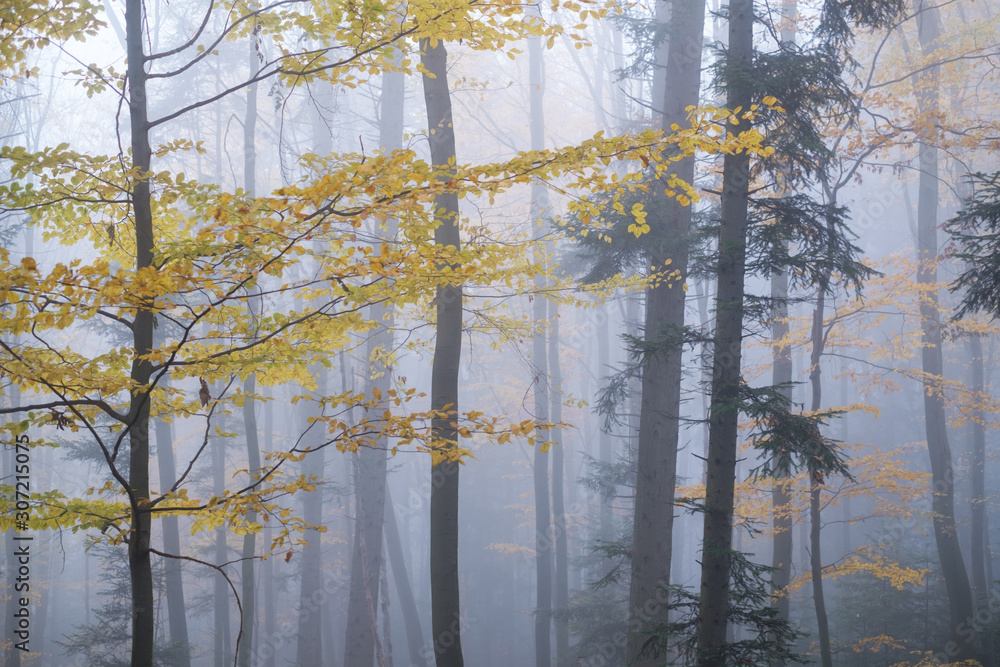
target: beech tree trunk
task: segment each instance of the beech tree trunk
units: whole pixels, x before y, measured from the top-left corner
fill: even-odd
[[[238,646],[237,657],[238,667],[250,667],[256,626],[255,533],[249,532],[243,536],[241,571],[241,598],[243,635]],[[256,186],[255,172],[256,156],[255,146],[257,113],[257,84],[252,84],[247,89],[246,113],[243,126],[244,132],[244,188],[251,197],[255,196]],[[252,478],[260,474],[261,462],[255,400],[247,399],[242,407],[248,462],[248,471]],[[250,79],[257,75],[258,69],[258,48],[255,34],[251,34],[249,51]],[[256,375],[251,373],[243,383],[243,392],[251,397],[256,391]],[[257,521],[257,513],[252,510],[247,513],[246,520],[251,523]],[[254,300],[248,300],[248,307],[252,312]]]
[[[687,280],[688,252],[692,210],[663,194],[663,184],[654,182],[653,208],[649,211],[651,231],[648,237],[649,265],[659,271],[676,272],[678,276],[664,281],[646,291],[644,338],[659,345],[655,353],[648,353],[642,362],[640,404],[630,586],[628,658],[636,667],[651,667],[664,664],[665,656],[654,657],[651,651],[640,657],[643,646],[668,619],[666,588],[670,582],[681,394],[685,292],[680,281]],[[704,0],[667,3],[663,0],[657,3],[657,20],[670,20],[669,44],[659,49],[654,94],[654,110],[660,109],[660,126],[667,132],[673,124],[687,125],[687,106],[697,105],[699,98],[705,7]],[[694,182],[694,156],[673,164],[670,171],[689,183]]]
[[[740,390],[749,176],[750,160],[746,153],[726,155],[724,159],[719,245],[716,329],[714,339],[713,374],[710,414],[709,448],[706,464],[706,488],[698,633],[698,666],[715,667],[723,664],[727,625],[729,584],[731,573],[731,549]],[[752,62],[753,22],[753,0],[731,0],[729,8],[729,48],[727,56],[726,107],[748,109],[752,101],[752,84],[745,72]],[[737,133],[749,129],[750,123],[744,120],[738,126],[730,126],[729,133]]]
[[[430,570],[432,597],[432,624],[433,646],[437,667],[464,667],[461,643],[462,624],[458,570],[459,462],[445,458],[433,465],[430,510]],[[437,325],[432,374],[431,409],[440,414],[432,420],[432,436],[447,453],[458,445],[457,419],[459,412],[458,389],[462,336],[462,285],[456,283],[439,285],[436,296]],[[426,38],[420,41],[421,61],[429,76],[423,75],[423,89],[427,113],[431,163],[442,172],[440,179],[446,181],[450,178],[449,162],[455,159],[455,137],[447,69],[447,54],[443,43],[439,41],[432,47]],[[435,245],[440,249],[460,250],[459,211],[457,192],[442,192],[434,197],[434,215],[438,226],[435,230]]]
[[[128,553],[132,598],[132,640],[131,667],[152,667],[154,635],[154,600],[150,551],[151,517],[149,509],[149,432],[150,396],[145,388],[152,376],[152,366],[148,358],[153,346],[153,312],[138,308],[132,326],[134,359],[129,377],[137,388],[131,395],[126,425],[129,442],[129,499],[131,514]],[[136,248],[136,272],[153,268],[154,236],[149,181],[151,155],[147,106],[142,0],[126,0],[126,20],[128,95],[131,130],[132,167],[137,173],[130,192]]]
[[[382,563],[383,526],[386,514],[387,438],[382,438],[372,447],[362,447],[357,454],[358,474],[357,504],[344,658],[344,664],[371,667],[380,648],[377,635],[376,619],[379,604]],[[373,397],[376,391],[382,398],[375,414],[389,410],[392,369],[379,361],[379,355],[390,351],[393,344],[394,311],[391,305],[376,303],[369,308],[369,319],[377,325],[374,334],[369,336],[367,350],[371,366],[365,369],[366,395]],[[383,74],[380,108],[380,146],[387,151],[398,150],[402,143],[404,90],[404,77],[399,71]],[[383,245],[395,239],[397,225],[394,219],[386,222]],[[393,57],[397,62],[403,59],[398,49]]]

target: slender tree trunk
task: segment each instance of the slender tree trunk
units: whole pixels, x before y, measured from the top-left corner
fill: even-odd
[[[950,446],[948,441],[942,382],[943,378],[942,344],[937,295],[938,154],[933,129],[930,136],[924,137],[919,145],[919,183],[917,221],[918,251],[917,283],[923,288],[919,309],[922,332],[922,360],[926,437],[931,464],[933,528],[949,601],[952,638],[956,648],[955,660],[966,660],[975,658],[975,647],[966,630],[973,620],[973,601],[967,571],[962,557],[954,510],[954,475]],[[922,0],[915,0],[920,46],[924,55],[931,56],[940,48],[940,17],[936,7],[925,7]],[[922,116],[929,117],[938,111],[938,67],[933,67],[916,77],[918,107]]]
[[[790,492],[791,479],[786,478],[773,480],[772,493],[772,515],[773,526],[771,592],[775,597],[774,604],[779,619],[786,622],[790,621],[790,598],[785,590],[790,583],[793,554],[793,532],[792,499]],[[787,271],[779,270],[771,274],[772,319],[771,323],[773,366],[772,383],[783,386],[779,393],[791,403],[793,368],[790,346],[783,340],[789,335],[788,310],[788,290],[789,284]],[[795,28],[796,0],[782,0],[783,23],[780,34],[782,42],[795,42]],[[773,666],[780,667],[786,663],[783,659],[771,661]]]
[[[308,544],[302,551],[298,617],[298,633],[296,651],[296,663],[303,666],[322,664],[322,614],[324,598],[320,594],[323,589],[322,556],[322,533],[316,530],[306,530],[304,537]],[[304,459],[301,466],[301,474],[312,477],[321,482],[325,479],[325,449],[314,450],[324,439],[319,426],[321,422],[312,428],[304,440],[305,445],[314,449]],[[313,491],[305,492],[303,500],[303,520],[310,525],[320,526],[323,522],[323,488],[321,484]],[[327,372],[323,367],[313,370],[318,385],[316,391],[319,396],[325,396],[327,392]],[[302,417],[297,421],[306,428],[308,417],[313,416],[307,402],[301,411]]]
[[[664,656],[654,657],[651,651],[640,658],[641,648],[668,620],[666,589],[670,582],[681,394],[685,292],[678,280],[687,280],[688,240],[691,224],[691,209],[664,195],[662,183],[654,182],[653,209],[649,212],[652,229],[648,237],[648,263],[658,271],[676,271],[679,278],[670,278],[647,290],[644,337],[659,347],[643,359],[642,370],[629,615],[630,637],[626,650],[632,665],[647,667],[664,664]],[[661,83],[654,86],[654,109],[661,109],[660,126],[667,132],[673,124],[686,125],[688,106],[697,105],[699,97],[705,5],[703,0],[670,3],[657,2],[657,20],[665,20],[669,14],[670,34],[667,47],[658,51],[662,70],[655,73]],[[694,181],[694,156],[673,164],[670,171],[689,183]]]
[[[597,334],[598,364],[598,380],[602,379],[610,367],[609,350],[610,346],[609,315],[607,305],[602,304],[598,313],[599,325]],[[612,509],[612,499],[601,495],[600,499],[599,530],[599,540],[609,542],[613,540],[615,531]],[[602,464],[609,465],[613,462],[613,450],[611,434],[606,431],[603,424],[599,423],[598,428],[599,459]]]
[[[241,596],[243,636],[238,647],[237,661],[238,667],[250,667],[254,644],[256,621],[255,537],[257,533],[249,532],[243,536],[241,571]],[[255,196],[256,190],[255,168],[256,158],[257,84],[252,84],[247,89],[247,101],[244,125],[244,188],[251,197]],[[255,400],[248,398],[242,407],[248,462],[248,470],[252,479],[260,474],[261,462]],[[250,79],[258,73],[259,54],[256,34],[251,34],[249,51]],[[251,398],[256,392],[256,376],[252,374],[243,381],[243,393]],[[251,509],[245,518],[249,522],[257,522],[257,512]],[[248,300],[248,307],[253,310],[253,300]]]
[[[552,664],[551,645],[553,580],[553,544],[549,481],[549,451],[537,444],[533,453],[533,472],[535,511],[536,588],[535,631],[535,667],[548,667]],[[550,421],[549,406],[549,374],[545,332],[547,317],[546,299],[539,292],[533,300],[533,319],[536,330],[532,337],[532,365],[535,418],[544,422]],[[543,104],[544,88],[542,47],[540,37],[531,37],[528,42],[529,58],[529,102],[531,150],[544,149],[544,119]],[[536,243],[541,244],[546,232],[544,218],[548,204],[544,185],[534,180],[531,189],[531,223],[538,229]],[[538,274],[534,283],[536,291],[543,292],[546,280]],[[535,262],[544,262],[543,254],[538,251]]]
[[[557,429],[551,434],[554,442],[552,452],[552,502],[555,555],[554,607],[556,614],[554,620],[556,640],[556,652],[557,664],[563,664],[568,658],[569,653],[568,548],[564,495],[565,457],[564,443],[561,430]],[[558,424],[562,421],[561,387],[562,379],[559,352],[559,307],[557,302],[553,301],[548,304],[550,328],[548,359],[551,375],[551,418],[553,423]]]
[[[179,667],[190,667],[190,651],[188,635],[181,560],[169,558],[164,563],[164,572],[167,603],[170,642]],[[171,425],[161,419],[156,419],[155,427],[158,466],[161,492],[165,492],[171,488],[176,480],[175,460]],[[180,541],[178,519],[175,515],[161,518],[165,553],[180,554]],[[165,389],[166,385],[165,379],[160,385]]]
[[[386,513],[387,438],[382,438],[372,447],[362,447],[358,453],[359,481],[355,527],[344,664],[368,667],[373,663],[378,645],[376,614],[379,602],[382,561],[383,525]],[[382,397],[376,415],[390,409],[391,369],[379,360],[392,349],[393,341],[394,310],[392,306],[380,303],[370,307],[369,319],[377,326],[375,334],[368,337],[368,357],[372,364],[366,374],[366,395],[373,397],[377,394]],[[380,146],[387,151],[398,150],[402,142],[404,91],[405,82],[401,71],[383,74],[380,108]],[[395,240],[397,226],[395,220],[389,220],[382,248]],[[394,57],[397,62],[403,59],[398,49]]]
[[[773,480],[772,493],[772,510],[773,532],[771,589],[775,599],[774,604],[780,619],[787,622],[790,618],[790,598],[784,591],[790,583],[793,554],[793,537],[792,497],[789,491],[789,478]],[[771,275],[771,294],[774,304],[771,326],[772,335],[773,371],[772,382],[776,385],[785,385],[781,392],[790,402],[792,376],[793,372],[791,350],[787,342],[782,342],[789,333],[787,297],[788,293],[788,274],[782,271]],[[776,660],[773,665],[784,665],[784,660]]]
[[[810,564],[815,611],[817,620],[821,660],[823,667],[832,667],[832,659],[828,621],[825,603],[821,549],[821,500],[822,486],[819,482],[811,464],[808,468],[810,475]],[[825,316],[825,300],[831,273],[828,269],[817,290],[817,303],[813,316],[810,378],[812,394],[811,410],[816,413],[822,405],[822,391],[821,362],[824,346],[824,335],[823,324]],[[833,230],[828,227],[828,233],[832,236]]]
[[[232,660],[231,652],[232,648],[229,597],[230,590],[227,581],[218,572],[213,575],[214,657],[214,667],[230,667]],[[213,476],[213,495],[221,498],[225,491],[226,453],[226,441],[221,437],[216,436],[212,438],[211,449]],[[215,530],[214,560],[218,564],[226,563],[229,559],[226,529],[220,527]]]
[[[969,346],[972,380],[971,387],[976,396],[977,405],[973,414],[972,473],[971,523],[971,562],[975,610],[986,609],[991,595],[987,567],[988,557],[986,511],[985,476],[986,461],[985,448],[985,415],[980,402],[985,396],[984,368],[982,344],[981,338],[973,334],[969,339]],[[993,667],[993,637],[991,633],[984,631],[984,641],[983,667]]]
[[[439,414],[432,422],[432,437],[441,444],[443,457],[432,465],[432,485],[430,506],[431,540],[430,566],[432,598],[432,631],[437,667],[464,667],[461,645],[462,624],[458,569],[459,462],[447,457],[458,444],[457,420],[459,412],[458,389],[462,336],[462,286],[457,283],[439,285],[436,296],[437,327],[432,374],[431,408]],[[422,65],[430,75],[423,75],[423,88],[428,121],[428,135],[432,164],[442,171],[440,179],[446,181],[450,178],[450,162],[455,160],[455,137],[447,71],[447,54],[442,41],[433,46],[423,38],[420,44]],[[459,209],[457,192],[443,192],[435,197],[435,245],[441,250],[459,251],[461,245],[459,227]]]
[[[414,667],[423,667],[427,662],[421,654],[423,639],[419,613],[408,574],[408,570],[389,489],[387,485],[386,489],[385,544],[403,617],[410,663]]]
[[[727,627],[729,583],[731,572],[731,549],[741,372],[741,359],[750,159],[745,153],[725,155],[718,254],[717,320],[714,342],[712,397],[710,412],[709,450],[706,465],[706,489],[698,634],[698,666],[713,667],[724,664],[724,647]],[[752,84],[745,72],[752,62],[753,22],[753,0],[731,0],[729,11],[729,47],[727,58],[726,107],[748,109],[752,101]],[[731,126],[728,131],[733,134],[750,128],[750,123],[744,120],[737,126]]]
[[[262,646],[263,660],[262,667],[276,667],[277,613],[277,596],[275,588],[274,558],[269,558],[263,562],[263,582],[264,615],[263,624],[265,644],[257,643]],[[274,431],[273,416],[273,401],[267,401],[264,406],[264,440],[266,451],[273,451],[273,435]],[[264,541],[266,549],[270,549],[272,542],[272,529],[269,522],[264,529]]]
[[[131,396],[127,421],[129,440],[129,474],[131,517],[128,549],[132,602],[132,667],[152,667],[154,634],[154,600],[150,552],[151,516],[149,510],[149,430],[150,396],[146,388],[152,375],[152,365],[148,359],[153,347],[153,312],[138,308],[132,325],[134,356],[130,378],[137,388]],[[151,155],[147,106],[142,0],[126,0],[126,30],[128,61],[127,69],[131,133],[132,167],[137,173],[131,187],[131,203],[133,212],[136,249],[136,272],[153,268],[154,239],[150,189],[147,175],[150,171]]]

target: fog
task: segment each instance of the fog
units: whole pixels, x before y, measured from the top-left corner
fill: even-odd
[[[124,0],[9,3],[0,9],[0,415],[3,427],[0,589],[4,666],[603,667],[686,665],[993,666],[1000,657],[1000,579],[995,573],[999,281],[997,277],[997,15],[992,3],[799,2],[506,3]]]

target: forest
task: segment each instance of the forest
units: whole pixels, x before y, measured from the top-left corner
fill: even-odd
[[[0,649],[5,667],[594,667],[733,666],[996,667],[1000,662],[1000,519],[1000,307],[1000,7],[990,0],[2,0],[0,33]]]

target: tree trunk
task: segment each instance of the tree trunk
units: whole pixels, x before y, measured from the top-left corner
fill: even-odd
[[[598,362],[598,380],[602,380],[610,365],[610,346],[609,315],[607,305],[602,303],[597,314],[599,325],[597,336]],[[599,540],[610,543],[614,538],[615,530],[613,514],[612,499],[606,497],[602,494],[599,499],[600,504],[599,525]],[[609,465],[613,462],[614,455],[611,434],[607,432],[603,424],[599,423],[598,428],[599,459],[602,464]]]
[[[790,622],[790,597],[785,591],[791,580],[791,568],[793,557],[793,532],[792,497],[789,491],[791,480],[787,478],[773,480],[772,493],[772,520],[773,524],[771,592],[775,597],[774,604],[779,620]],[[791,350],[789,344],[779,342],[789,335],[788,310],[788,274],[784,269],[771,274],[772,319],[771,323],[773,366],[772,384],[785,386],[778,392],[791,403],[793,368]],[[796,0],[782,0],[783,23],[780,35],[782,42],[795,42],[795,28]],[[771,661],[774,667],[781,667],[786,663],[783,659]]]
[[[409,577],[390,492],[387,485],[386,489],[385,544],[403,617],[407,640],[408,655],[412,667],[421,667],[427,664],[421,652],[423,637],[419,614]]]
[[[986,461],[985,450],[985,416],[981,404],[977,404],[973,414],[972,471],[971,523],[971,562],[975,610],[987,609],[990,596],[990,579],[987,575],[987,565],[988,557],[986,511],[985,476]],[[984,368],[982,344],[981,338],[972,333],[969,342],[972,380],[971,387],[976,396],[977,403],[985,398]],[[984,640],[983,667],[992,667],[994,654],[992,633],[984,632]]]
[[[238,667],[250,667],[256,624],[255,533],[247,532],[243,537],[241,569],[241,595],[243,635],[238,646],[237,659]],[[247,89],[247,101],[244,125],[244,188],[251,197],[255,196],[256,188],[255,172],[256,152],[255,147],[257,112],[257,84],[252,84]],[[260,474],[261,462],[255,400],[248,398],[242,408],[248,460],[248,470],[252,479]],[[250,78],[256,77],[258,70],[258,48],[255,34],[251,34],[249,54]],[[250,398],[256,391],[256,376],[252,374],[244,380],[243,391]],[[251,509],[245,518],[249,522],[257,522],[257,513]],[[252,312],[253,300],[248,300],[248,306]]]
[[[215,667],[230,667],[232,660],[231,623],[230,619],[229,596],[230,590],[227,582],[221,573],[213,573],[214,661]],[[213,436],[211,446],[211,452],[213,475],[213,495],[221,498],[225,491],[226,467],[226,443],[222,437]],[[218,564],[226,563],[229,559],[226,529],[221,527],[215,530],[214,560]],[[211,395],[217,395],[217,391],[213,391]]]
[[[167,558],[164,564],[164,570],[170,641],[178,667],[190,667],[190,651],[186,617],[186,609],[183,586],[182,561],[174,558]],[[160,418],[154,421],[161,494],[170,489],[176,481],[176,474],[171,425]],[[164,550],[170,554],[180,554],[179,524],[177,516],[166,516],[161,519]],[[165,389],[166,385],[165,379],[160,385]]]
[[[344,664],[368,667],[373,663],[378,645],[375,611],[379,604],[382,558],[383,526],[386,514],[387,438],[382,438],[372,447],[362,447],[358,453],[359,483],[350,587]],[[368,338],[367,358],[373,363],[366,373],[366,395],[373,397],[376,391],[382,397],[376,415],[390,409],[391,369],[377,359],[391,350],[393,343],[394,310],[392,306],[381,303],[370,306],[369,319],[376,324],[375,333]],[[380,108],[380,146],[387,151],[398,150],[402,142],[404,91],[405,82],[401,71],[383,74]],[[395,239],[397,225],[395,220],[388,220],[383,248]],[[393,58],[398,63],[403,58],[397,49]]]
[[[772,510],[773,532],[771,590],[775,598],[774,605],[780,620],[790,621],[790,598],[783,590],[790,584],[793,553],[793,536],[792,497],[789,491],[789,478],[774,479],[772,489]],[[780,343],[789,333],[787,297],[788,293],[788,276],[786,272],[776,272],[771,275],[771,294],[774,304],[771,326],[772,335],[773,371],[772,382],[776,385],[785,385],[781,392],[790,402],[793,370],[791,350],[787,344]],[[785,665],[782,659],[771,663],[775,665]]]
[[[536,443],[533,454],[533,471],[535,515],[536,584],[535,633],[535,667],[548,667],[552,664],[551,644],[553,579],[553,539],[552,535],[549,478],[549,450]],[[534,285],[537,292],[533,301],[533,319],[536,330],[532,337],[532,371],[534,390],[534,417],[543,422],[549,422],[549,385],[546,334],[547,308],[545,299],[541,294],[545,286],[545,278],[536,274]],[[543,100],[544,88],[541,38],[531,37],[528,42],[529,60],[529,102],[531,150],[544,149],[544,125]],[[542,244],[545,233],[544,218],[548,204],[544,185],[534,180],[531,187],[531,225],[537,228],[536,243]],[[535,262],[545,261],[538,250]]]
[[[646,354],[642,362],[641,389],[629,612],[630,635],[627,648],[629,660],[638,667],[651,667],[664,664],[664,656],[654,657],[651,651],[640,658],[642,648],[669,619],[665,591],[670,581],[681,395],[685,291],[675,278],[646,290],[645,339],[658,345],[656,352]],[[652,90],[663,97],[653,99],[654,109],[661,109],[660,127],[668,133],[673,124],[687,124],[687,106],[698,105],[705,8],[704,0],[669,4],[662,0],[656,4],[658,21],[670,14],[670,34],[668,48],[659,50],[663,82]],[[691,224],[691,209],[664,195],[660,183],[654,183],[653,209],[649,211],[651,231],[647,240],[649,265],[660,271],[677,271],[681,281],[687,279],[688,240]],[[673,164],[670,171],[689,183],[694,182],[694,156]]]
[[[150,396],[146,387],[152,375],[152,365],[148,358],[153,346],[153,315],[151,311],[138,308],[132,325],[134,356],[130,377],[136,388],[131,395],[126,427],[129,438],[129,499],[131,510],[131,523],[128,541],[128,553],[132,601],[132,667],[152,667],[154,635],[154,601],[150,550],[151,515],[149,509],[149,430]],[[126,0],[126,30],[128,61],[127,68],[131,132],[132,168],[137,172],[131,187],[131,203],[133,212],[136,249],[136,272],[153,268],[154,239],[149,176],[151,159],[146,90],[145,54],[143,48],[143,15],[142,0]]]
[[[823,667],[832,667],[832,659],[829,630],[823,585],[823,572],[821,552],[821,500],[822,486],[818,481],[812,464],[808,468],[810,475],[810,564],[815,611],[817,620],[821,660]],[[815,412],[820,409],[822,402],[821,363],[824,346],[824,335],[823,324],[825,316],[825,300],[831,273],[828,269],[817,290],[817,303],[813,316],[810,378],[812,394],[811,410]],[[828,233],[832,238],[833,230],[828,227]]]
[[[942,382],[943,378],[942,344],[937,291],[938,157],[933,128],[919,145],[919,185],[917,220],[918,252],[917,284],[923,288],[919,307],[922,332],[922,360],[926,438],[931,463],[933,528],[949,601],[951,629],[955,660],[966,660],[975,658],[974,634],[970,639],[968,629],[973,619],[973,602],[967,571],[962,557],[954,510],[954,477],[951,452],[948,440]],[[915,0],[921,51],[929,57],[939,49],[940,18],[936,7],[923,7],[922,0]],[[921,116],[928,117],[936,113],[938,108],[938,67],[932,67],[916,77],[918,106]]]
[[[714,339],[713,376],[710,413],[709,449],[706,465],[706,489],[698,634],[698,663],[700,667],[712,667],[723,664],[729,603],[728,598],[731,569],[731,547],[739,409],[741,350],[743,323],[749,175],[750,161],[746,153],[725,155],[718,256],[717,319]],[[729,48],[727,56],[726,107],[748,109],[752,101],[752,83],[744,72],[752,63],[753,22],[753,0],[731,0],[729,12]],[[744,120],[737,126],[731,126],[728,131],[733,134],[750,128],[750,123]]]
[[[274,557],[264,560],[263,567],[263,582],[264,614],[263,624],[264,636],[264,642],[257,642],[261,647],[259,653],[263,653],[263,662],[261,667],[276,667],[277,616],[277,596],[275,588]],[[264,435],[265,451],[273,451],[273,435],[274,431],[273,416],[273,401],[267,401],[264,406]],[[268,522],[264,531],[264,543],[267,550],[271,549],[273,530]]]
[[[553,441],[552,458],[552,503],[555,555],[555,565],[554,608],[557,613],[554,619],[556,642],[556,654],[557,664],[563,664],[568,658],[569,653],[568,582],[568,538],[566,528],[565,501],[564,497],[565,453],[561,429],[556,429],[552,434]],[[551,301],[549,307],[550,333],[548,355],[548,361],[551,373],[551,421],[558,425],[562,419],[561,386],[562,380],[559,353],[559,308],[557,302]]]
[[[303,666],[322,664],[322,615],[325,596],[321,595],[323,588],[322,557],[322,533],[315,530],[307,530],[304,535],[307,544],[302,551],[298,617],[298,633],[296,651],[296,662]],[[325,439],[319,423],[313,426],[304,440],[304,445],[313,449],[302,462],[300,473],[323,481],[325,472],[325,449],[315,449]],[[304,492],[303,505],[303,520],[310,525],[320,526],[323,521],[323,488],[321,484],[314,491]],[[327,392],[327,371],[319,367],[312,371],[317,380],[317,395],[325,396]],[[298,421],[306,429],[308,417],[313,416],[306,401]]]
[[[430,567],[432,598],[432,624],[433,646],[437,667],[464,667],[461,645],[462,624],[458,569],[459,462],[447,458],[458,445],[458,389],[462,336],[462,286],[456,283],[439,285],[436,296],[437,327],[432,372],[431,409],[438,413],[432,422],[432,436],[440,445],[442,458],[432,465],[432,485],[430,507],[431,540]],[[446,181],[450,178],[450,162],[455,160],[455,137],[447,71],[447,54],[443,43],[439,41],[432,47],[428,39],[421,39],[421,63],[428,74],[423,76],[423,87],[428,123],[428,135],[432,164],[442,172],[439,178]],[[439,249],[460,250],[459,211],[457,192],[444,192],[435,196],[433,207],[437,225],[434,241]]]

